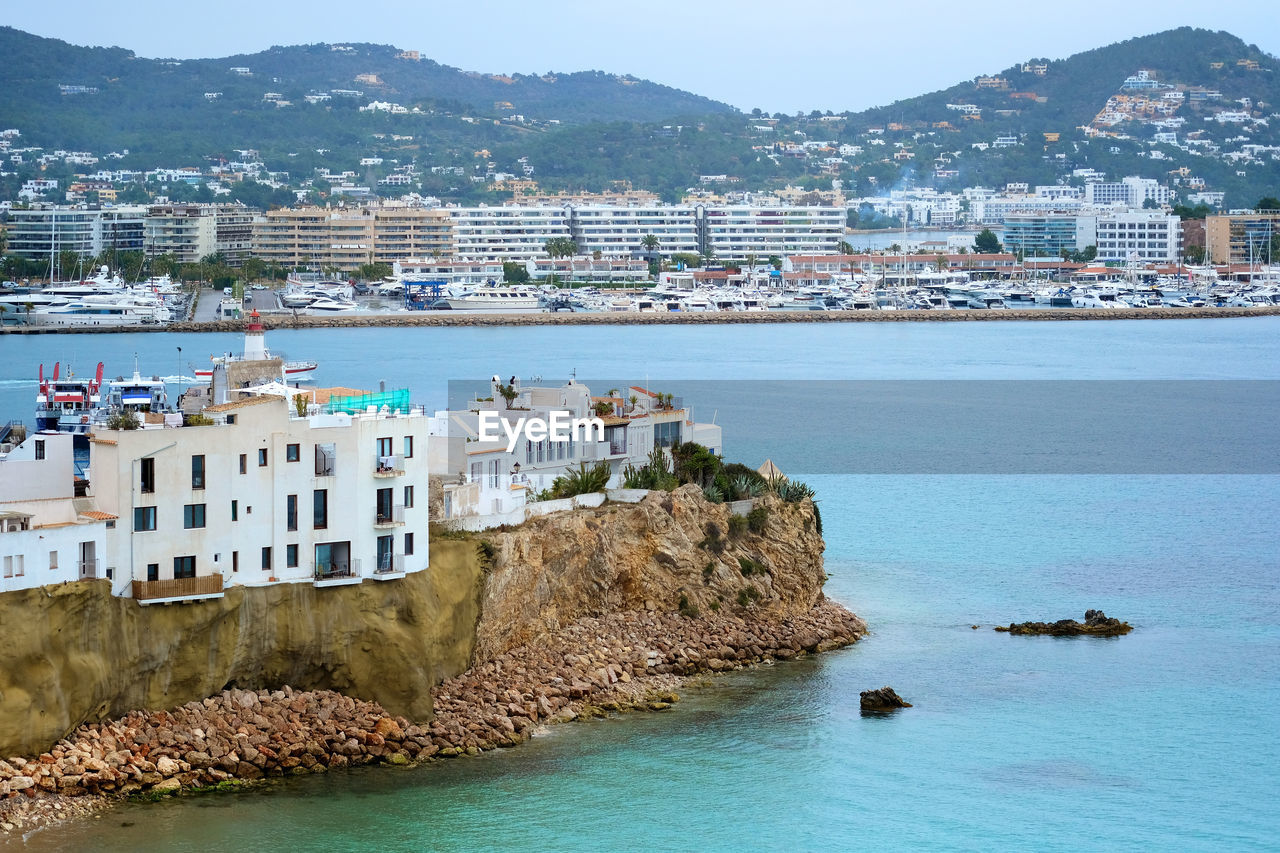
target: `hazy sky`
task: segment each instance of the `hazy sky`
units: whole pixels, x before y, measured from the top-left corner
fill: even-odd
[[[275,44],[351,41],[389,43],[469,71],[538,73],[596,69],[639,76],[750,109],[776,111],[859,109],[930,91],[1034,57],[1060,58],[1122,39],[1184,25],[1227,30],[1269,53],[1280,53],[1280,19],[1271,0],[1111,0],[960,0],[938,2],[843,0],[771,1],[685,0],[525,2],[502,0],[392,2],[388,0],[312,0],[303,4],[242,0],[167,3],[125,0],[62,0],[51,5],[11,2],[0,16],[0,23],[78,44],[122,46],[146,57],[194,58],[256,52]]]

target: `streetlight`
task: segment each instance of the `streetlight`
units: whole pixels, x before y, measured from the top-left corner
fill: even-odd
[[[181,398],[181,383],[182,379],[181,362],[182,347],[177,345],[177,371],[175,379],[178,386],[178,397]],[[175,410],[177,407],[177,401],[175,401]]]

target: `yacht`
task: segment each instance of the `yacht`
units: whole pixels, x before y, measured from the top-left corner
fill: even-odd
[[[535,289],[528,286],[502,286],[494,285],[475,288],[464,294],[445,299],[450,309],[457,310],[532,310],[541,308],[542,295]]]

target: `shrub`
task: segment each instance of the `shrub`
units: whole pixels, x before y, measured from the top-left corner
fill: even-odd
[[[812,488],[801,482],[778,479],[771,483],[772,490],[785,502],[798,503],[806,499],[814,499],[815,493]]]
[[[135,430],[139,428],[139,423],[136,417],[131,413],[126,411],[122,411],[111,414],[107,421],[107,428],[115,430]]]
[[[686,595],[682,593],[680,597],[678,607],[681,615],[690,618],[697,618],[700,614],[699,608],[696,605],[691,603]]]
[[[588,469],[583,461],[577,468],[555,478],[549,490],[551,498],[567,498],[582,494],[588,494],[603,491],[611,476],[611,470],[607,461],[602,461]]]
[[[746,607],[753,602],[757,601],[762,597],[759,591],[754,585],[750,585],[739,591],[737,598],[739,606]]]
[[[752,509],[746,517],[746,522],[748,527],[752,533],[759,534],[764,533],[769,515],[768,507],[762,506],[757,506]]]
[[[681,484],[673,472],[668,458],[661,448],[654,447],[645,465],[639,467],[627,465],[623,473],[623,484],[625,488],[671,491]]]
[[[747,531],[748,524],[748,519],[742,515],[730,515],[728,525],[730,537],[737,538]]]
[[[712,503],[724,503],[725,497],[721,490],[715,485],[704,487],[703,492],[705,499]]]
[[[750,576],[758,572],[763,574],[763,566],[756,561],[745,556],[739,556],[738,561],[740,566],[740,570],[743,576]]]

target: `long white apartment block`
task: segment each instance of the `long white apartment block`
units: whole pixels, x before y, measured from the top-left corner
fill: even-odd
[[[121,518],[114,530],[108,531],[107,546],[117,564],[112,592],[150,603],[218,597],[227,586],[298,582],[321,587],[396,579],[428,567],[427,448],[429,417],[420,409],[326,413],[313,406],[300,416],[292,400],[263,394],[205,408],[214,424],[167,429],[106,430],[91,437],[91,484],[99,508]]]

